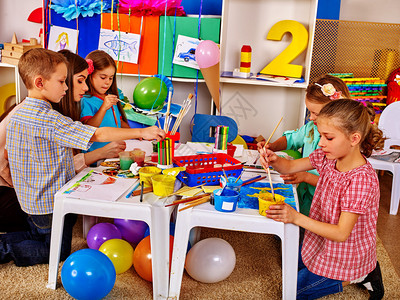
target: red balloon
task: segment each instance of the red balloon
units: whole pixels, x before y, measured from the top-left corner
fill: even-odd
[[[152,283],[152,258],[151,253],[150,236],[147,236],[138,244],[134,251],[133,258],[133,264],[135,269],[139,276],[148,281]],[[169,257],[170,261],[172,260],[173,238],[170,234],[170,246]]]

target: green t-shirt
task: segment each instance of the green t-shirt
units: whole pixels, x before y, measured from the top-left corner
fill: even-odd
[[[309,122],[300,128],[296,130],[292,130],[284,132],[283,136],[285,136],[287,141],[287,149],[296,150],[300,150],[301,148],[302,158],[307,157],[315,150],[319,148],[318,144],[320,140],[320,135],[318,131],[316,126],[313,121],[309,121]],[[311,205],[312,199],[315,191],[315,187],[307,183],[302,182],[298,185],[297,190],[298,195],[299,199],[299,206],[300,212],[308,216]],[[319,175],[315,169],[307,172],[313,173],[311,174]]]

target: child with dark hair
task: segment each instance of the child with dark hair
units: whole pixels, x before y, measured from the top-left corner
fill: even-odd
[[[126,117],[119,99],[119,95],[116,82],[116,70],[117,70],[115,62],[111,56],[102,50],[94,50],[88,54],[86,58],[89,63],[89,68],[92,72],[88,77],[86,81],[89,89],[88,93],[82,98],[81,105],[81,121],[85,124],[97,127],[106,127],[129,128]],[[88,151],[92,151],[105,145],[105,143],[100,143],[95,142]]]
[[[6,153],[4,157],[8,157],[14,187],[21,207],[28,215],[29,231],[10,233],[0,235],[0,263],[5,263],[13,260],[17,266],[27,266],[42,263],[48,263],[50,244],[50,238],[54,200],[54,194],[75,175],[72,149],[87,150],[93,141],[103,142],[137,138],[161,140],[165,137],[165,132],[155,126],[143,129],[97,128],[74,121],[52,109],[52,103],[58,103],[65,95],[68,88],[65,82],[67,75],[67,60],[62,54],[41,48],[36,48],[28,51],[21,56],[19,63],[19,72],[28,90],[28,96],[21,107],[12,116],[6,128]],[[61,250],[61,259],[66,259],[71,251],[72,228],[76,221],[76,215],[66,215]]]

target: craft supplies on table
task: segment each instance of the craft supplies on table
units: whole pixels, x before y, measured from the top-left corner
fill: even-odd
[[[277,205],[284,204],[285,202],[285,197],[281,195],[277,194],[272,194],[268,192],[261,193],[261,191],[258,198],[259,204],[259,214],[265,216],[266,216],[266,211],[269,210],[270,205]]]
[[[173,161],[176,166],[181,167],[186,167],[185,171],[180,172],[178,179],[188,186],[194,186],[203,184],[206,185],[219,185],[220,176],[225,172],[227,176],[237,177],[241,174],[243,167],[240,161],[224,153],[215,153],[213,154],[199,155],[175,157]]]

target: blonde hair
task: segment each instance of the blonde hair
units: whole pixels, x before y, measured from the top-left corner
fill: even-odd
[[[371,122],[371,117],[372,111],[361,103],[357,101],[349,99],[341,99],[332,101],[324,106],[320,112],[319,118],[326,118],[331,119],[335,122],[335,126],[345,134],[349,136],[357,131],[361,135],[360,148],[361,153],[367,157],[371,156],[372,150],[378,150],[383,148],[384,140],[382,131],[377,126]]]
[[[41,48],[34,48],[24,53],[21,57],[18,64],[18,70],[23,82],[28,90],[33,88],[34,84],[34,77],[40,75],[45,79],[48,80],[55,71],[57,66],[61,63],[65,63],[68,67],[68,62],[62,54],[47,49]]]

